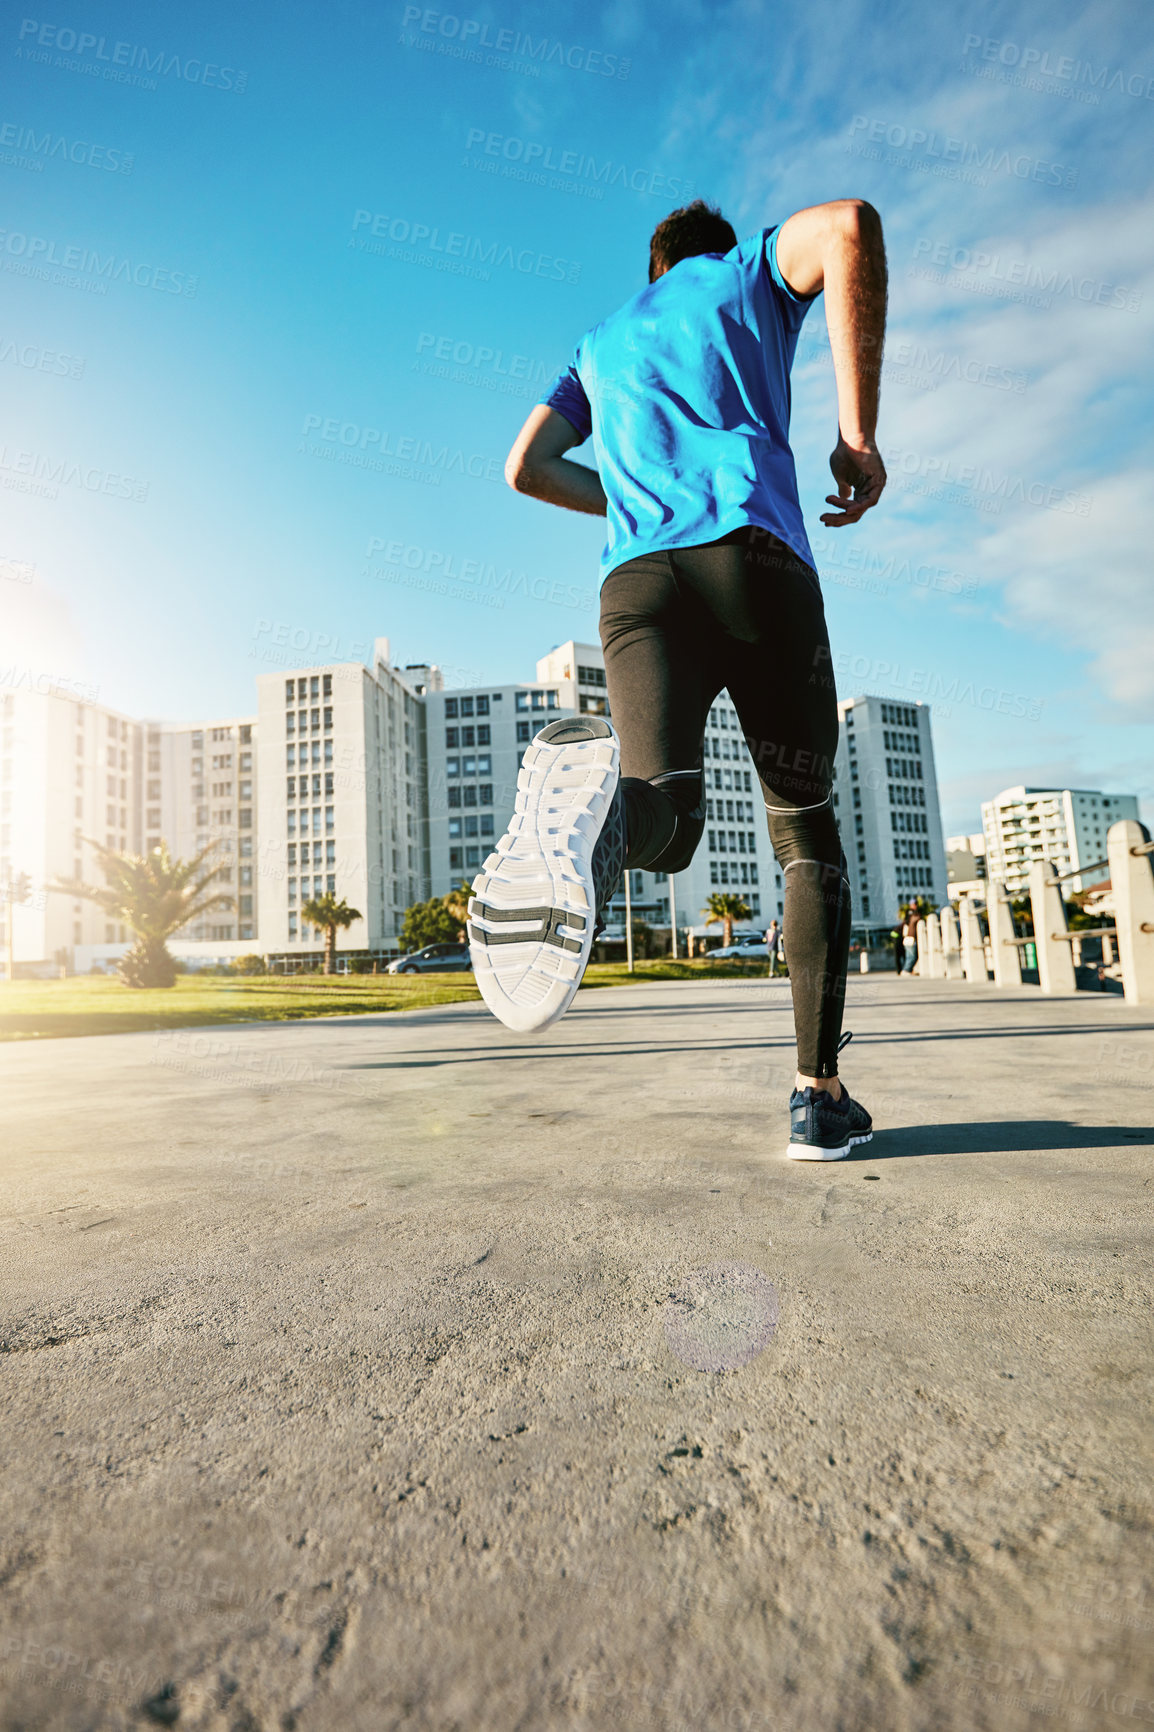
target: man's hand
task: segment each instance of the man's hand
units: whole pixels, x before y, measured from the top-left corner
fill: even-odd
[[[865,439],[850,443],[839,433],[838,443],[830,458],[830,468],[838,488],[837,494],[826,496],[826,503],[840,508],[840,514],[825,513],[819,518],[824,526],[839,527],[857,522],[865,512],[877,503],[885,486],[887,477],[884,464],[875,444]]]

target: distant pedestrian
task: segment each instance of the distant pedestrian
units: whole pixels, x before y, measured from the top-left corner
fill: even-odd
[[[905,955],[904,940],[904,935],[899,916],[899,925],[891,932],[891,939],[894,957],[894,965],[895,971],[899,976],[903,972]]]
[[[917,960],[917,926],[919,917],[916,905],[912,904],[908,910],[903,930],[904,972],[913,973]]]
[[[776,916],[771,922],[765,937],[766,947],[769,964],[769,970],[771,978],[776,972],[777,962],[777,953],[780,940],[781,928]]]

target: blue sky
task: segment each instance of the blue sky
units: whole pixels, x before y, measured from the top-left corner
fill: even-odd
[[[138,716],[198,717],[251,711],[256,673],[290,660],[360,659],[374,635],[388,635],[398,661],[437,660],[451,683],[517,680],[557,641],[596,638],[596,568],[604,526],[515,496],[495,477],[544,373],[567,359],[580,334],[642,285],[651,227],[687,195],[716,199],[742,235],[827,198],[864,196],[882,212],[890,263],[890,322],[879,437],[892,477],[883,503],[856,529],[821,528],[837,411],[820,300],[808,317],[794,373],[793,436],[803,508],[823,581],[841,693],[885,691],[931,700],[946,829],[977,827],[980,799],[1018,781],[1136,790],[1154,815],[1149,726],[1154,688],[1150,395],[1154,246],[1148,168],[1154,143],[1154,30],[1132,5],[808,6],[642,0],[612,5],[312,6],[117,5],[9,16],[0,43],[7,72],[0,133],[4,529],[0,541],[1,677],[49,673]]]

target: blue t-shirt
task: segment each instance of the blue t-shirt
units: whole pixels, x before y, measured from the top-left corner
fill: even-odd
[[[744,524],[759,524],[780,538],[812,567],[788,438],[791,402],[789,375],[799,330],[814,297],[800,298],[785,284],[776,260],[777,227],[758,232],[726,254],[712,253],[684,259],[580,339],[572,364],[557,375],[544,399],[584,439],[592,433],[597,467],[607,496],[608,539],[601,560],[601,577],[640,554],[712,542]]]

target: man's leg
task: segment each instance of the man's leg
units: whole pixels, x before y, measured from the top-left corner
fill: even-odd
[[[679,549],[673,557],[679,580],[707,603],[725,635],[723,678],[739,716],[759,777],[774,849],[785,879],[785,930],[798,1045],[798,1085],[840,1096],[837,1066],[851,920],[849,884],[832,802],[833,761],[839,725],[822,599],[816,576],[796,555],[766,531],[751,529],[704,548]],[[775,640],[774,673],[768,676],[764,651]]]
[[[611,715],[621,743],[621,791],[626,804],[627,866],[672,873],[686,869],[692,858],[705,826],[702,755],[705,721],[721,682],[710,675],[709,623],[692,597],[681,594],[668,553],[635,558],[611,574],[602,589],[601,628]]]

